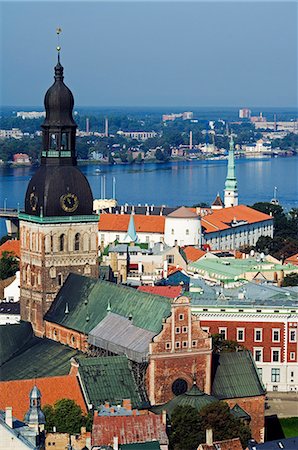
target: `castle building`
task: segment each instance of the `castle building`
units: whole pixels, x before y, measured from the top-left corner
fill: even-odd
[[[77,126],[72,115],[74,100],[72,93],[64,83],[63,68],[60,62],[60,56],[58,52],[58,61],[55,67],[54,84],[48,89],[44,100],[46,115],[42,128],[43,141],[41,155],[41,165],[30,181],[27,190],[25,198],[25,211],[19,214],[20,224],[21,261],[20,266],[21,275],[20,279],[21,295],[21,319],[32,323],[36,335],[43,336],[44,332],[43,317],[49,308],[55,296],[70,272],[79,273],[96,278],[98,272],[97,261],[97,236],[98,216],[93,214],[93,196],[88,182],[86,178],[77,167],[75,144]]]
[[[232,136],[231,136],[229,152],[228,157],[228,168],[226,180],[225,184],[224,199],[224,204],[225,208],[229,207],[238,206],[238,193],[237,182],[235,174],[235,170],[234,149],[234,144]]]

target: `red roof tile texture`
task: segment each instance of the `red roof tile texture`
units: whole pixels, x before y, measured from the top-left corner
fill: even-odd
[[[298,267],[298,253],[295,254],[289,257],[284,261],[287,263],[291,263],[289,264],[297,265]]]
[[[202,225],[207,233],[211,232],[215,232],[221,230],[229,229],[231,222],[235,219],[238,221],[245,221],[249,224],[251,224],[268,220],[274,220],[271,216],[255,210],[254,209],[244,205],[239,205],[233,207],[225,208],[218,210],[212,212],[214,213],[202,217],[201,221]]]
[[[206,444],[201,444],[198,449],[199,450],[219,450],[217,449],[224,450],[242,450],[243,448],[241,444],[241,442],[239,438],[233,438],[235,439],[231,439],[222,441],[217,441],[215,442],[211,445]]]
[[[86,405],[76,376],[65,375],[67,376],[62,376],[42,378],[23,380],[17,380],[0,382],[0,409],[4,410],[6,406],[11,406],[13,411],[13,416],[22,421],[29,408],[29,398],[30,392],[35,383],[42,395],[41,402],[42,406],[48,404],[52,405],[57,401],[63,398],[72,399],[81,407],[84,413],[87,413]]]
[[[160,442],[160,444],[168,442],[164,424],[162,422],[162,416],[154,414],[150,412],[146,414],[125,416],[98,416],[95,412],[92,431],[92,445],[108,445],[113,443],[113,438],[118,436],[119,444],[127,444],[139,442],[146,442],[156,440]]]
[[[140,291],[165,297],[171,298],[175,298],[179,297],[182,293],[182,287],[180,286],[139,286],[137,290]]]
[[[165,225],[165,216],[154,216],[138,215],[134,215],[134,221],[136,232],[153,233],[159,233],[163,234]],[[101,214],[98,226],[99,231],[112,231],[127,232],[130,218],[130,215],[126,214]]]
[[[16,257],[20,258],[20,240],[7,240],[7,241],[3,243],[0,247],[0,257],[1,257],[3,252],[12,252],[14,253]]]
[[[206,254],[206,252],[202,250],[196,248],[192,246],[186,246],[188,247],[184,247],[183,250],[186,256],[187,260],[187,262],[192,261],[190,262],[196,261]]]

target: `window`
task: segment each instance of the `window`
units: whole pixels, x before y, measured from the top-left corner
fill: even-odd
[[[148,237],[150,236],[146,236],[146,243],[149,243],[150,238]]]
[[[274,362],[280,362],[280,349],[272,349],[272,356],[271,361]]]
[[[171,343],[170,342],[166,342],[165,347],[167,349],[171,349]]]
[[[184,348],[188,347],[188,342],[187,341],[183,341],[182,345]]]
[[[280,382],[280,369],[278,368],[272,368],[271,371],[271,382]]]
[[[61,140],[61,150],[65,150],[69,148],[68,143],[68,134],[66,133],[62,133]]]
[[[50,134],[50,149],[55,150],[57,149],[57,135],[55,134]]]
[[[179,320],[184,320],[184,314],[180,314],[179,316]]]
[[[295,360],[295,352],[290,352],[290,360],[293,361]]]
[[[227,339],[227,328],[219,328],[219,334],[220,334],[222,339],[225,340]]]
[[[257,368],[258,373],[259,375],[259,377],[262,381],[262,368]]]
[[[192,342],[192,347],[196,347],[197,346],[197,342],[198,341],[194,340]]]
[[[74,243],[74,249],[75,251],[79,251],[80,249],[80,233],[76,233]]]
[[[178,340],[176,343],[175,341],[175,346],[176,348],[180,348],[180,343]]]
[[[184,379],[180,378],[177,378],[172,385],[172,392],[177,396],[183,394],[187,391],[188,387],[187,383]]]
[[[205,332],[209,333],[210,328],[208,327],[202,327],[202,330]]]
[[[172,235],[174,235],[174,229],[172,229],[171,232]]]
[[[290,343],[291,342],[296,342],[296,330],[290,329],[289,336]]]
[[[189,332],[188,331],[188,327],[186,326],[185,326],[182,328],[182,332],[185,333]]]
[[[166,259],[168,263],[169,264],[173,264],[174,262],[174,255],[168,255],[167,254]]]
[[[178,334],[180,333],[180,327],[176,327],[175,329],[175,333]]]
[[[242,342],[245,340],[244,335],[244,328],[237,328],[237,341]]]
[[[105,235],[103,234],[101,234],[101,242],[104,242],[104,239]]]
[[[59,273],[58,276],[58,285],[61,286],[62,286],[63,282],[63,277],[61,273]]]
[[[263,349],[255,349],[254,347],[254,358],[256,362],[262,362],[263,360]]]
[[[189,235],[189,229],[186,229],[186,235]]]
[[[61,236],[60,234],[59,241],[59,251],[64,251],[65,247],[65,236],[63,233]]]
[[[264,330],[260,329],[255,329],[254,332],[254,341],[257,342],[261,342],[262,340],[262,331]]]
[[[273,329],[272,332],[272,341],[275,342],[280,342],[280,329]]]

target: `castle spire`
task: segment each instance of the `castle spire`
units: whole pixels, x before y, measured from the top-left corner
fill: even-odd
[[[233,137],[231,134],[230,140],[230,144],[228,156],[228,168],[227,175],[225,183],[224,200],[224,206],[227,207],[238,206],[238,194],[237,181],[235,173],[234,145]]]

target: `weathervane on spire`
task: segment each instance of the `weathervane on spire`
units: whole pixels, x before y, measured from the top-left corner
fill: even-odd
[[[60,43],[60,34],[62,33],[62,29],[59,27],[56,28],[57,40],[57,47],[56,47],[58,54],[58,60],[60,63],[60,52],[61,48]]]

